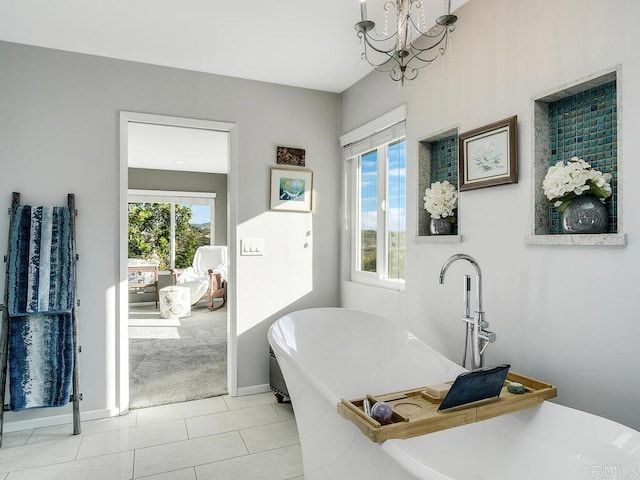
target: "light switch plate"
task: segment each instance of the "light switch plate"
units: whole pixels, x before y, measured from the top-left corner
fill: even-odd
[[[264,239],[241,239],[240,256],[260,256],[264,255]]]

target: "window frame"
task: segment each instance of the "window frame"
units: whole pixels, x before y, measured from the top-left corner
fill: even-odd
[[[373,285],[390,289],[404,291],[406,279],[388,278],[389,272],[389,224],[388,220],[389,188],[389,147],[404,141],[406,149],[406,134],[357,155],[349,159],[349,171],[351,192],[349,214],[350,218],[349,222],[351,231],[350,239],[351,261],[350,269],[352,281]],[[377,195],[376,242],[376,272],[369,272],[361,270],[361,237],[360,233],[361,217],[361,158],[374,151],[377,151],[378,175]],[[405,170],[405,210],[406,208],[406,168]],[[405,252],[406,250],[406,229],[405,231]],[[405,155],[405,169],[406,167],[406,153]]]
[[[210,205],[210,246],[215,244],[214,234],[215,228],[215,214],[216,194],[207,192],[185,192],[171,191],[149,190],[141,190],[129,189],[127,197],[127,205],[131,203],[170,203],[170,270],[162,271],[164,273],[175,269],[176,249],[176,230],[175,209],[176,205]]]

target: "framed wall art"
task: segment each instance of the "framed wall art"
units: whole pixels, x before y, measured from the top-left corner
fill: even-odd
[[[273,210],[283,211],[310,212],[312,208],[313,176],[313,172],[309,170],[295,169],[286,169],[271,167],[271,181],[270,208]]]
[[[518,182],[517,161],[517,115],[464,133],[459,136],[459,187],[460,191]]]
[[[305,155],[306,153],[304,149],[287,147],[277,146],[276,163],[280,165],[287,165],[303,167],[305,166]]]

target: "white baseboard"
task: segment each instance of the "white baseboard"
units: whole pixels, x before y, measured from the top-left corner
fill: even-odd
[[[244,396],[268,392],[272,391],[269,384],[263,384],[261,385],[257,385],[246,387],[237,387],[237,396]]]
[[[54,426],[59,425],[69,424],[71,429],[73,424],[73,413],[57,415],[47,417],[10,421],[5,416],[4,432],[7,433],[24,430]],[[80,414],[81,421],[85,421],[111,417],[119,415],[119,410],[115,408],[111,409],[106,409],[83,412]]]

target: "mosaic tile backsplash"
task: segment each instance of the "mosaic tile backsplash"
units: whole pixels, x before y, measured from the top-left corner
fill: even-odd
[[[614,81],[559,100],[549,104],[550,152],[550,166],[560,161],[566,161],[575,155],[591,164],[592,168],[612,174],[611,186],[613,194],[605,203],[609,214],[608,233],[617,233],[618,180],[617,175],[617,121],[616,82]],[[562,233],[561,219],[555,207],[549,207],[551,234]]]
[[[458,136],[454,135],[436,141],[430,142],[431,149],[430,172],[430,179],[431,183],[439,181],[442,182],[446,180],[458,188]],[[454,225],[454,234],[458,233],[457,221]]]
[[[442,182],[446,180],[458,188],[458,137],[455,135],[450,137],[444,138],[430,143],[431,147],[430,179],[432,183],[438,181]]]

